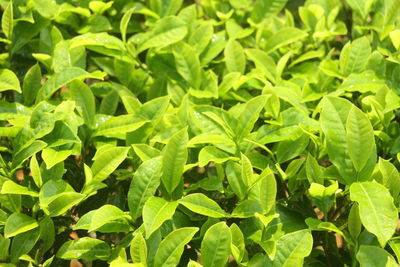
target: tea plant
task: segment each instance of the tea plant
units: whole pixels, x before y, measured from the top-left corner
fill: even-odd
[[[400,186],[399,164],[400,154],[400,0],[309,0],[303,1],[271,0],[146,0],[136,1],[58,0],[0,0],[2,9],[0,68],[0,266],[150,266],[189,266],[194,267],[255,266],[398,266],[400,247],[398,217]]]

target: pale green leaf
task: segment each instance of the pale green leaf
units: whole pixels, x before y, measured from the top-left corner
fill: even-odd
[[[359,249],[356,256],[360,264],[360,267],[395,267],[399,266],[396,261],[390,253],[385,250],[385,249],[374,246],[370,246],[362,245]]]
[[[16,92],[20,93],[22,92],[21,90],[20,83],[17,76],[16,76],[14,72],[8,69],[0,69],[0,92],[11,90],[18,91]]]
[[[195,194],[190,194],[179,200],[178,202],[182,205],[194,212],[205,216],[216,218],[221,218],[226,216],[226,214],[215,201],[211,199],[205,195],[200,193],[193,193]]]
[[[22,213],[12,213],[8,218],[5,224],[4,231],[4,237],[9,238],[28,231],[33,229],[39,226],[36,220],[29,216]]]
[[[198,230],[198,227],[184,227],[173,231],[166,236],[164,240],[162,240],[156,253],[155,258],[154,267],[159,267],[176,266],[179,264],[180,258],[183,252],[185,244],[187,244],[193,237]]]
[[[359,206],[359,212],[362,223],[366,229],[377,237],[380,244],[383,248],[387,242],[395,232],[398,219],[398,211],[394,204],[393,199],[388,190],[382,185],[376,182],[356,182],[351,185],[350,190],[350,197],[352,201],[356,201]]]
[[[153,232],[157,230],[163,223],[171,218],[174,214],[175,210],[179,203],[175,201],[173,202],[168,202],[162,198],[156,197],[150,197],[145,203],[143,207],[143,223],[146,233],[146,238],[149,238]]]
[[[136,171],[132,179],[128,193],[128,205],[133,219],[137,219],[142,213],[143,206],[150,197],[154,195],[160,183],[162,173],[162,169],[161,158],[157,157],[143,162]]]
[[[91,168],[93,175],[93,182],[100,182],[106,179],[112,172],[116,170],[119,165],[124,161],[130,148],[128,147],[109,147],[99,153],[96,154],[96,159],[93,164]]]
[[[182,180],[183,170],[187,160],[188,155],[187,148],[188,137],[187,128],[184,128],[172,136],[163,151],[162,158],[163,174],[161,178],[162,182],[166,189],[169,193],[173,192]]]
[[[111,253],[110,246],[105,242],[101,240],[88,237],[81,238],[69,241],[63,244],[57,253],[57,257],[64,259],[82,259],[90,261],[98,259],[103,261],[108,259]]]
[[[244,74],[246,65],[245,56],[243,48],[239,42],[233,39],[232,39],[227,42],[224,52],[226,67],[229,72],[238,72],[242,74]]]
[[[215,224],[208,229],[205,234],[203,240],[201,244],[201,253],[202,263],[204,267],[216,267],[225,266],[226,263],[231,253],[231,240],[232,242],[231,232],[229,228],[224,221],[219,223]]]

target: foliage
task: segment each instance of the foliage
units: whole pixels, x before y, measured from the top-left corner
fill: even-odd
[[[398,220],[400,185],[400,112],[400,0],[292,0],[144,0],[138,1],[56,0],[0,0],[2,10],[0,52],[0,266],[67,266],[77,259],[86,266],[198,266],[211,267],[234,266],[397,266],[400,255]]]

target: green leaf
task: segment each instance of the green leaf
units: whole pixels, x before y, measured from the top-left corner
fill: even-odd
[[[230,228],[231,234],[231,250],[232,254],[237,262],[239,263],[242,261],[245,251],[245,241],[244,236],[241,230],[237,224],[233,223],[229,228]]]
[[[163,174],[161,180],[164,186],[169,193],[172,193],[174,190],[180,183],[183,179],[182,178],[184,167],[186,163],[188,155],[187,149],[188,137],[187,128],[184,128],[173,135],[170,139],[168,143],[165,147],[162,154],[162,166]]]
[[[112,221],[123,217],[124,216],[124,212],[117,207],[112,205],[104,205],[95,211],[92,217],[89,229],[87,230],[90,232],[95,231],[107,223]]]
[[[68,259],[81,259],[90,261],[98,259],[105,261],[109,258],[111,254],[111,250],[108,244],[101,240],[88,237],[85,237],[69,241],[63,244],[56,254],[57,258]]]
[[[1,22],[2,30],[7,39],[11,39],[13,31],[13,22],[14,24],[13,17],[13,1],[11,0],[8,4],[3,13]]]
[[[258,118],[261,111],[265,107],[267,100],[267,96],[261,95],[253,98],[245,104],[241,112],[238,116],[236,127],[234,129],[236,136],[236,140],[239,142],[243,140],[251,131],[253,129],[254,125]]]
[[[24,103],[27,105],[31,105],[35,102],[38,92],[42,85],[41,86],[41,81],[42,77],[40,65],[36,64],[30,68],[27,72],[24,77],[23,83],[23,87],[22,89],[24,97]]]
[[[375,173],[378,176],[373,176],[375,180],[382,184],[387,188],[388,188],[395,201],[400,193],[400,174],[397,169],[389,160],[385,160],[381,158],[379,158],[378,164],[377,168],[379,169],[379,174]]]
[[[79,230],[81,229],[89,231],[91,227],[97,228],[96,231],[102,233],[114,233],[127,232],[132,230],[130,223],[130,217],[123,212],[117,208],[117,209],[107,207],[103,208],[103,207],[97,210],[92,210],[82,216],[76,224],[73,229],[75,230]],[[111,216],[109,216],[103,211],[106,211],[109,210]]]
[[[397,262],[396,261],[390,253],[389,253],[385,250],[381,248],[373,246],[368,246],[362,245],[359,249],[356,256],[360,264],[360,267],[367,267],[371,266],[378,267],[393,267],[398,266]]]
[[[9,248],[11,241],[10,239],[4,238],[1,234],[0,236],[0,260],[5,261],[6,261],[9,255]],[[7,265],[4,267],[15,267],[15,265],[7,266]]]
[[[93,178],[92,182],[101,182],[109,177],[125,159],[130,148],[128,147],[109,147],[99,152],[101,153],[96,153],[96,158],[91,168],[93,174]]]
[[[35,141],[19,150],[18,152],[13,155],[12,168],[12,169],[16,169],[17,168],[25,161],[30,157],[38,152],[48,145],[45,142],[41,141]]]
[[[340,55],[339,63],[341,72],[344,76],[348,76],[352,73],[358,73],[364,70],[367,63],[368,58],[371,52],[369,41],[367,37],[361,37],[351,42],[346,44],[343,48]]]
[[[132,260],[132,261],[136,263],[137,262],[146,263],[147,255],[147,247],[145,239],[144,239],[142,234],[139,231],[132,240],[130,244],[130,252]]]
[[[265,75],[267,78],[273,82],[275,82],[277,77],[276,70],[276,64],[272,57],[271,57],[266,53],[263,51],[259,49],[246,49],[245,52],[249,59],[255,63],[257,69],[261,70]]]
[[[239,198],[239,199],[243,200],[247,194],[248,189],[248,185],[244,179],[241,174],[241,165],[233,163],[232,161],[229,161],[226,168],[226,173],[227,179],[232,190]]]
[[[120,22],[120,30],[123,42],[126,43],[126,34],[128,25],[132,15],[135,10],[135,8],[128,10],[123,16]]]
[[[207,46],[211,40],[212,40],[214,31],[212,22],[207,22],[201,25],[200,25],[192,32],[188,41],[188,44],[194,47],[196,52],[199,54],[201,54]]]
[[[44,0],[33,0],[34,4],[35,4],[35,8],[43,17],[51,19],[53,18],[59,13],[60,9],[56,2]]]
[[[201,249],[202,263],[204,267],[216,267],[225,266],[226,263],[231,253],[231,240],[232,242],[231,232],[229,228],[225,222],[220,222],[211,226],[206,232],[204,236],[203,240],[201,244]]]
[[[243,48],[238,41],[234,40],[235,39],[230,39],[226,45],[224,52],[226,66],[228,71],[231,72],[238,72],[242,74],[244,74],[246,65],[245,56]]]
[[[264,210],[264,214],[269,214],[275,208],[275,204],[277,193],[277,183],[275,179],[274,174],[269,168],[266,168],[261,174],[255,187],[257,188],[258,187],[259,196],[258,198],[261,205]]]
[[[49,169],[56,165],[57,164],[65,160],[72,154],[72,150],[66,149],[68,150],[59,150],[58,148],[52,149],[54,148],[45,148],[44,150],[43,148],[41,155],[45,163],[47,168]]]
[[[273,266],[276,267],[302,266],[303,264],[304,258],[308,256],[311,252],[313,243],[313,239],[311,234],[309,230],[300,230],[283,236],[279,239],[276,245],[277,249],[275,257]]]
[[[178,202],[182,205],[194,212],[205,216],[216,218],[221,218],[226,216],[226,214],[215,201],[209,198],[205,195],[201,193],[193,193],[195,194],[190,194],[179,200]]]
[[[84,195],[75,192],[73,188],[69,184],[63,180],[58,180],[54,179],[48,181],[43,185],[39,194],[39,199],[40,207],[49,215],[53,217],[60,215],[64,213],[69,209],[80,202],[84,197]]]
[[[50,217],[46,216],[39,221],[40,234],[40,238],[43,242],[43,251],[48,251],[53,245],[55,241],[55,227],[53,221]]]
[[[145,203],[143,207],[143,223],[146,233],[146,238],[149,238],[153,232],[157,230],[163,223],[171,218],[174,214],[175,210],[179,203],[175,201],[173,202],[168,202],[162,198],[154,197],[150,197]]]
[[[83,82],[78,80],[73,80],[70,85],[70,89],[72,98],[75,102],[78,110],[87,125],[92,128],[95,124],[95,116],[96,112],[95,99],[93,94],[89,87]]]
[[[127,115],[123,115],[112,117],[103,123],[99,125],[93,136],[100,136],[121,137],[125,140],[125,134],[129,132],[135,131],[149,121],[145,120],[135,115],[129,114]]]
[[[154,27],[149,34],[149,35],[143,42],[139,44],[138,53],[147,49],[151,48],[156,47],[160,49],[164,47],[168,46],[181,40],[186,36],[188,30],[186,25],[184,21],[183,21],[177,17],[173,16],[169,16],[161,19],[157,21]]]
[[[346,1],[353,11],[359,15],[364,19],[367,16],[374,1],[370,0],[365,1],[361,0],[346,0]]]
[[[389,37],[390,35],[390,38],[394,47],[398,50],[400,49],[400,30],[398,29],[394,29],[396,30],[391,31]]]
[[[232,212],[231,217],[236,218],[249,218],[255,216],[256,213],[263,213],[263,208],[258,200],[254,199],[249,199],[239,203]]]
[[[196,51],[190,46],[183,42],[181,42],[173,46],[173,53],[175,60],[176,69],[179,74],[195,89],[199,89],[202,81],[201,78],[201,69],[199,59]]]
[[[266,40],[266,46],[264,47],[264,51],[268,54],[276,50],[277,49],[290,44],[294,42],[298,41],[306,37],[307,33],[297,28],[289,27],[281,30],[274,34]]]
[[[251,14],[251,18],[254,22],[258,23],[262,22],[263,19],[271,17],[274,15],[278,14],[285,6],[288,0],[256,0],[254,4],[253,3],[253,8]]]
[[[28,231],[38,227],[39,225],[35,219],[22,213],[12,213],[8,218],[5,225],[4,230],[4,237],[9,238]]]
[[[161,170],[162,170],[161,158],[156,158],[150,159],[142,163],[136,171],[132,179],[128,193],[128,204],[131,215],[134,220],[138,218],[142,214],[142,210],[144,205],[149,198],[154,195],[160,183],[161,176],[162,174]]]
[[[349,154],[355,168],[358,171],[362,170],[369,158],[374,149],[375,144],[374,139],[374,134],[372,126],[367,116],[360,110],[353,105],[349,112],[346,123],[347,134],[346,137],[347,145]]]
[[[231,156],[227,153],[213,146],[207,146],[203,148],[202,148],[199,153],[199,158],[198,163],[201,167],[206,165],[210,162],[212,162],[220,164],[225,162],[229,160],[238,160],[240,159]]]
[[[394,233],[397,225],[398,217],[398,213],[388,189],[376,182],[358,182],[352,184],[350,188],[350,197],[352,201],[356,201],[359,205],[359,212],[362,223],[366,229],[377,237],[380,244],[383,248]]]
[[[135,153],[143,162],[156,157],[160,156],[161,154],[160,150],[146,144],[133,144],[132,147]]]
[[[36,228],[20,234],[19,234],[13,238],[13,241],[11,247],[11,258],[12,262],[17,262],[23,254],[26,254],[30,252],[35,245],[37,241],[38,241],[40,236],[40,230]]]
[[[13,71],[12,71],[8,69],[0,69],[0,92],[11,90],[17,91],[18,93],[22,93],[20,85],[18,78]]]
[[[36,104],[37,103],[42,100],[50,98],[59,88],[76,79],[85,79],[87,78],[100,79],[102,80],[105,74],[100,72],[88,73],[83,69],[76,67],[70,67],[65,69],[60,72],[53,74],[50,79],[47,80],[39,90],[36,100]]]
[[[162,1],[158,0],[150,0],[150,6],[152,10],[156,12],[162,17],[170,15],[175,15],[181,7],[183,2],[183,0],[166,0]]]
[[[332,97],[326,97],[323,102],[322,110],[320,120],[322,130],[326,138],[327,151],[330,158],[333,163],[338,169],[346,183],[351,184],[355,179],[354,167],[348,151],[346,136],[347,136],[345,125],[346,125],[347,117],[353,105],[348,101],[340,98]]]
[[[311,183],[311,185],[309,189],[309,192],[310,196],[317,207],[326,215],[334,203],[336,191],[338,190],[338,183],[336,182],[326,187],[320,184],[316,183]]]
[[[162,240],[156,253],[154,265],[155,267],[168,266],[177,266],[179,262],[184,249],[185,244],[187,244],[193,237],[198,230],[198,227],[184,227],[173,231],[166,236],[164,240]]]
[[[350,211],[348,218],[348,229],[350,234],[352,238],[356,240],[361,232],[362,224],[360,218],[359,212],[359,208],[357,204],[355,203],[354,203],[351,208]]]
[[[8,180],[4,182],[1,188],[1,194],[14,194],[27,195],[35,197],[39,196],[38,195],[38,193],[24,186],[22,186],[10,180]]]

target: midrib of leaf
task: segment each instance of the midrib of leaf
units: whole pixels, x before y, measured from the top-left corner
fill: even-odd
[[[368,201],[368,202],[372,208],[370,208],[374,211],[373,214],[374,220],[376,225],[379,225],[379,218],[377,217],[377,213],[375,208],[370,197],[369,198],[369,194],[366,191],[363,185],[361,184],[359,184],[360,187],[366,196],[366,197]],[[381,231],[379,227],[378,226],[377,230],[379,233],[379,234],[384,236],[384,235]]]
[[[299,243],[298,241],[298,243],[292,251],[291,251],[286,259],[282,265],[283,267],[284,265],[287,261],[289,259],[290,259],[293,254],[297,254],[295,253],[297,249],[303,245],[302,243],[305,238],[307,238],[307,237],[305,234]]]
[[[211,266],[213,266],[215,258],[216,258],[217,253],[213,253],[211,264]],[[217,241],[217,243],[215,247],[218,248],[218,247],[221,242],[221,238],[218,238]]]
[[[71,249],[66,252],[68,252],[72,251],[73,252],[101,252],[103,253],[110,250],[107,249],[101,249],[103,250],[98,249],[94,249],[90,248],[90,249],[83,248],[81,249]],[[98,245],[101,243],[97,244]]]
[[[142,202],[144,198],[145,192],[147,192],[149,187],[150,187],[150,184],[152,184],[154,178],[154,174],[150,176],[149,182],[145,185],[145,189],[142,194],[141,193],[138,209],[139,207]]]
[[[360,64],[361,60],[358,60],[363,56],[365,51],[362,49],[355,49],[353,48],[355,47],[350,47],[349,59],[348,60],[349,65],[346,68],[345,74],[349,75],[350,74],[354,72],[354,69],[356,69],[356,66]],[[355,51],[354,53],[353,55],[353,51]],[[353,46],[353,42],[352,45]]]
[[[195,207],[207,210],[207,211],[215,214],[219,214],[217,215],[220,216],[225,217],[226,215],[220,211],[217,211],[208,207],[193,203],[194,202],[185,202],[185,201],[182,203],[187,203],[191,205],[191,206],[195,206]]]
[[[184,239],[183,241],[178,244],[178,247],[177,245],[167,258],[165,262],[168,262],[169,259],[172,258],[172,254],[173,256],[175,252],[178,251],[181,246],[184,245],[190,241],[191,240],[187,241],[187,239]]]
[[[150,231],[153,227],[156,221],[155,219],[157,218],[157,217],[166,206],[168,206],[169,202],[166,202],[156,213],[152,221],[154,222],[149,226],[151,226],[150,229]]]

